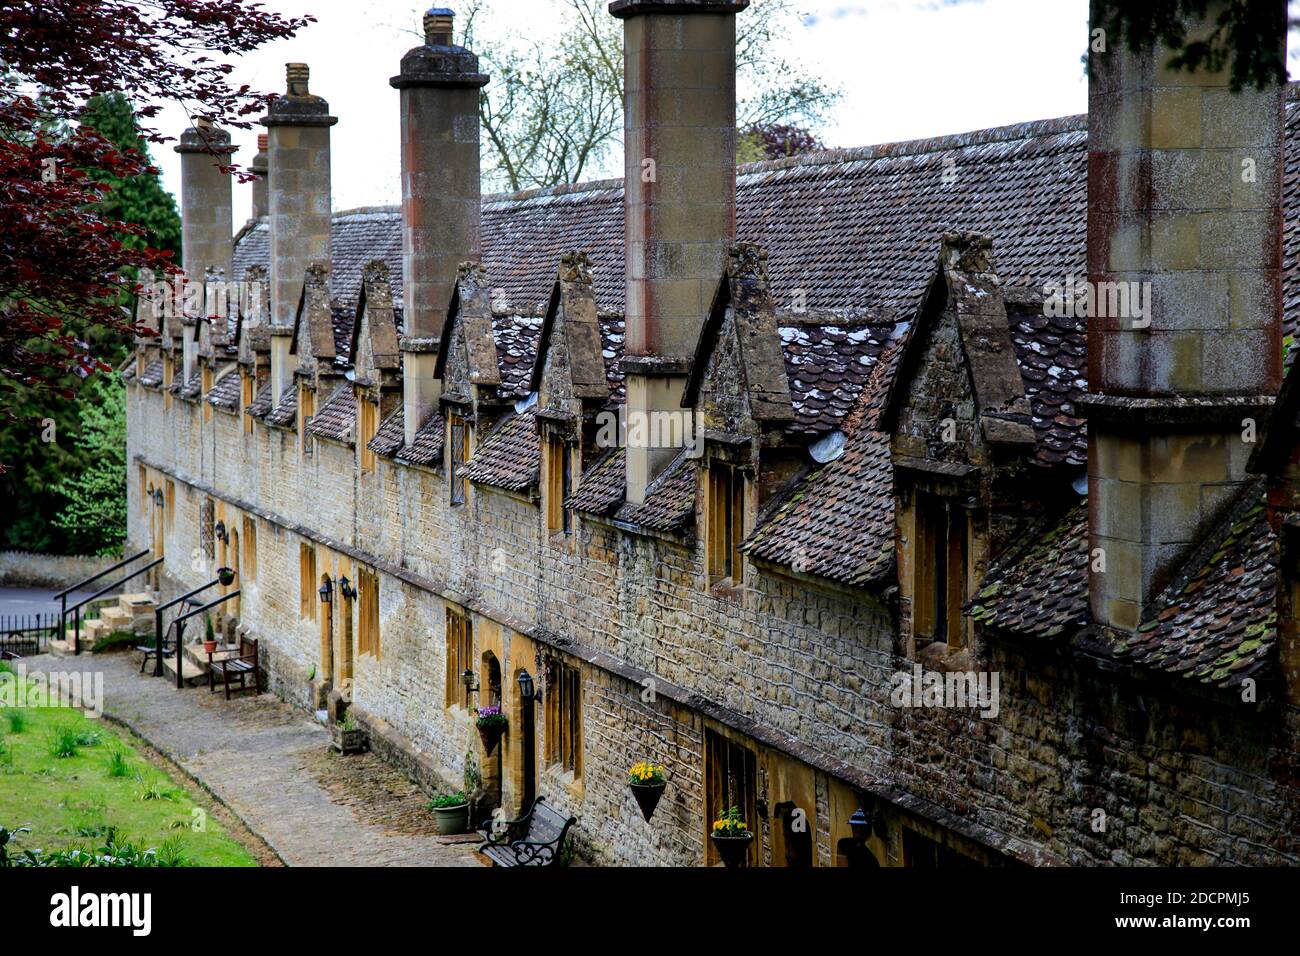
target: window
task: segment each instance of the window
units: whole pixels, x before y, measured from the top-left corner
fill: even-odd
[[[710,585],[726,582],[732,585],[740,585],[743,580],[743,558],[739,549],[744,536],[744,501],[745,477],[737,467],[718,461],[711,461],[708,470],[707,507],[707,564]]]
[[[581,704],[581,685],[579,669],[552,658],[548,663],[548,678],[544,693],[546,724],[545,732],[547,760],[578,777],[582,775]]]
[[[240,414],[243,424],[244,434],[253,434],[253,421],[250,415],[245,414],[246,410],[255,400],[255,377],[245,371],[241,370],[241,397]]]
[[[360,465],[363,473],[370,473],[374,471],[376,462],[376,455],[367,445],[374,437],[377,429],[378,411],[376,403],[362,399],[358,404],[358,422],[357,445],[360,450]]]
[[[474,668],[472,624],[466,613],[448,606],[446,613],[446,677],[445,698],[447,707],[458,705],[468,710],[471,705],[471,692],[462,679],[463,671]]]
[[[464,465],[469,456],[469,427],[459,414],[451,413],[448,418],[449,452],[449,466],[448,477],[450,489],[450,501],[452,505],[464,504],[465,499],[465,490]]]
[[[572,533],[572,511],[562,504],[571,492],[572,460],[572,446],[564,440],[552,437],[547,441],[547,478],[546,483],[547,505],[547,530],[552,533],[562,533],[567,536]]]
[[[379,579],[377,573],[364,568],[358,568],[357,574],[358,632],[358,654],[368,654],[377,658],[381,657],[379,605]]]
[[[170,387],[173,382],[174,374],[174,361],[172,356],[164,354],[163,367],[163,377],[162,386],[164,401],[164,408],[169,410],[172,406],[172,395]]]
[[[903,865],[907,867],[922,868],[968,868],[979,867],[981,863],[945,844],[932,839],[914,830],[909,826],[902,826]]]
[[[201,387],[200,400],[203,406],[203,421],[207,422],[211,420],[213,406],[206,400],[212,388],[213,382],[213,373],[212,368],[208,366],[203,366],[201,373]]]
[[[915,520],[913,618],[913,633],[918,643],[945,642],[950,649],[959,649],[963,643],[962,605],[965,599],[964,581],[966,561],[966,515],[956,502],[917,490],[915,500]]]
[[[300,542],[299,564],[300,574],[300,616],[304,619],[315,620],[318,597],[316,577],[316,550],[314,544],[307,542]]]
[[[174,482],[170,479],[165,480],[164,507],[164,513],[165,517],[164,526],[165,531],[169,532],[173,525],[175,513],[175,489]]]
[[[209,561],[215,560],[215,534],[214,530],[215,518],[215,508],[213,500],[209,497],[205,497],[200,509],[200,527],[199,531],[200,545],[203,553]]]
[[[315,391],[300,384],[298,405],[299,419],[298,425],[301,449],[304,455],[312,455],[312,439],[308,428],[314,416],[314,405]]]
[[[731,806],[737,807],[748,828],[757,834],[756,801],[757,786],[756,757],[752,750],[714,731],[706,729],[705,737],[706,753],[706,830],[711,832],[713,822],[723,817]],[[719,862],[711,841],[706,840],[709,864]]]
[[[245,580],[252,581],[256,579],[257,567],[257,527],[255,518],[245,515],[242,522],[243,526],[243,538],[242,575]]]

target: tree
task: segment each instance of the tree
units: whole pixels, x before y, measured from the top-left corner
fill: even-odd
[[[13,419],[25,412],[15,406],[16,388],[23,385],[71,398],[76,379],[110,367],[68,324],[75,316],[85,327],[128,335],[142,332],[122,303],[135,292],[134,271],[146,267],[165,274],[176,270],[167,251],[148,245],[145,227],[108,218],[104,205],[114,180],[125,181],[149,171],[141,153],[120,148],[88,125],[76,122],[92,97],[130,90],[141,106],[136,119],[151,120],[166,100],[179,101],[190,113],[227,127],[250,128],[249,116],[263,111],[269,97],[227,82],[233,67],[212,57],[246,53],[267,41],[291,35],[312,18],[282,19],[242,0],[42,0],[0,0],[0,60],[8,71],[0,81],[0,415]],[[146,142],[161,143],[168,139],[146,126],[140,130]]]
[[[818,138],[806,129],[788,124],[756,124],[742,130],[738,143],[737,152],[738,163],[742,163],[783,158],[821,150],[825,147]]]
[[[1287,26],[1286,4],[1256,0],[1231,0],[1218,11],[1210,36],[1189,42],[1184,24],[1189,17],[1205,17],[1212,0],[1147,0],[1141,4],[1127,0],[1092,0],[1091,24],[1094,31],[1100,29],[1106,43],[1123,44],[1138,52],[1150,49],[1158,42],[1173,52],[1168,64],[1171,69],[1193,71],[1201,69],[1217,72],[1230,62],[1230,85],[1234,92],[1250,85],[1261,89],[1268,85],[1286,83],[1288,77],[1284,52],[1277,49],[1276,39]]]
[[[620,146],[623,129],[623,56],[621,23],[607,13],[607,0],[550,0],[565,23],[558,40],[544,42],[506,33],[487,34],[483,24],[484,0],[473,0],[462,22],[462,43],[477,52],[492,81],[480,96],[480,116],[485,144],[485,177],[495,185],[512,190],[576,182]],[[791,0],[757,0],[737,20],[738,125],[743,128],[781,124],[810,126],[819,123],[840,94],[802,65],[781,57],[782,38],[797,18]]]
[[[109,376],[96,376],[87,382],[80,394],[80,433],[76,438],[77,449],[86,458],[86,466],[76,474],[61,478],[53,489],[65,502],[53,522],[64,533],[71,552],[79,554],[113,554],[119,551],[126,534],[127,497],[125,387],[119,378]]]

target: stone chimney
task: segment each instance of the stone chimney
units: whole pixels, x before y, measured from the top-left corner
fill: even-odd
[[[223,277],[233,273],[233,216],[232,177],[221,168],[228,163],[234,150],[229,133],[201,119],[183,132],[175,149],[181,156],[182,254],[186,281],[203,285],[210,271],[219,271]],[[182,339],[182,381],[187,383],[194,373],[197,348],[197,321],[202,317],[205,295],[187,294],[178,302]]]
[[[252,218],[259,219],[267,215],[269,211],[268,198],[268,134],[259,134],[257,138],[258,151],[250,166],[250,172],[257,177],[253,182],[253,190],[251,214]]]
[[[1197,540],[1242,489],[1255,426],[1261,426],[1281,381],[1281,261],[1284,86],[1230,92],[1228,67],[1216,73],[1171,71],[1167,47],[1138,55],[1114,38],[1089,55],[1088,230],[1087,245],[1090,298],[1088,338],[1090,394],[1081,407],[1089,421],[1090,601],[1096,623],[1131,632],[1158,612],[1156,599]],[[1187,21],[1188,41],[1207,37],[1227,0],[1212,0],[1205,16]],[[1268,39],[1284,54],[1287,22],[1285,0],[1272,0],[1274,28]]]
[[[434,373],[440,336],[460,262],[479,260],[481,203],[478,106],[480,89],[488,82],[473,52],[452,44],[453,11],[434,7],[423,16],[425,43],[404,54],[399,73],[389,84],[400,91],[403,248],[403,333],[402,340],[405,440],[408,445],[435,410],[440,397],[440,385]]]
[[[749,0],[614,0],[608,11],[624,23],[625,117],[625,157],[626,381],[629,424],[660,411],[680,416],[685,375],[735,235],[736,108],[735,103],[735,14],[747,8]],[[642,503],[647,485],[679,450],[674,448],[632,447],[627,448],[627,500]]]
[[[287,366],[295,312],[302,290],[307,267],[313,262],[330,262],[331,192],[330,165],[330,129],[338,120],[330,115],[327,101],[308,92],[309,66],[302,63],[286,64],[287,92],[273,101],[261,123],[268,128],[270,245],[272,400],[278,406],[284,388],[293,382]]]

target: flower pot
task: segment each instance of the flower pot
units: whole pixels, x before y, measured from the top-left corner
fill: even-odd
[[[232,568],[227,567],[217,568],[217,574],[219,582],[222,586],[228,586],[234,581],[235,573]]]
[[[345,730],[335,724],[334,731],[334,744],[341,754],[346,755],[361,753],[367,749],[364,731],[360,728]]]
[[[204,650],[206,654],[211,655],[216,652],[217,645],[217,641],[209,641],[205,640],[203,643]]]
[[[490,756],[495,749],[504,733],[506,728],[504,724],[497,723],[486,726],[476,726],[483,744],[486,755]]]
[[[649,822],[666,787],[666,782],[656,784],[630,784],[631,789],[646,821]]]
[[[467,832],[468,828],[469,806],[467,802],[456,806],[434,808],[437,828],[441,835],[451,835]]]
[[[748,865],[748,853],[749,847],[753,840],[753,835],[750,831],[741,835],[729,836],[712,833],[711,838],[720,857],[726,867],[743,867]]]

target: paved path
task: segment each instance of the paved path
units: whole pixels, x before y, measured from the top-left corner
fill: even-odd
[[[438,843],[431,813],[422,806],[428,798],[405,777],[371,754],[343,758],[329,751],[330,734],[320,723],[269,694],[245,694],[229,701],[203,687],[179,690],[167,680],[138,674],[138,655],[120,653],[59,660],[45,656],[28,659],[29,669],[104,670],[104,712],[124,723],[200,781],[291,865],[478,866],[470,845]]]

